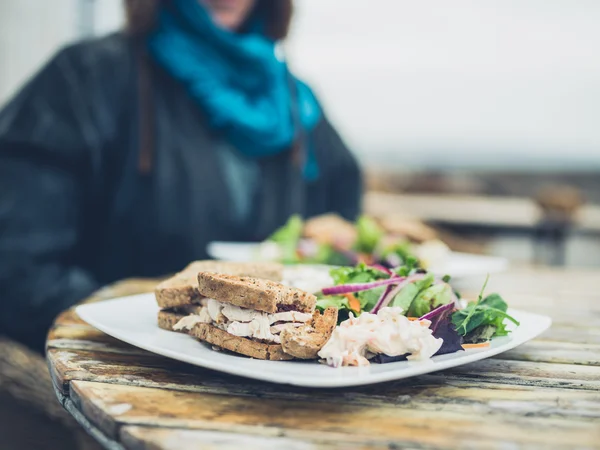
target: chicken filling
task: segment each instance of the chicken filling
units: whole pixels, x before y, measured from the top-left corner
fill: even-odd
[[[179,321],[173,327],[174,331],[189,330],[198,323],[207,323],[226,331],[231,334],[237,336],[251,338],[272,343],[280,343],[280,334],[286,327],[298,327],[306,323],[312,318],[312,314],[293,311],[276,312],[272,314],[244,308],[210,299],[205,299],[201,307]]]

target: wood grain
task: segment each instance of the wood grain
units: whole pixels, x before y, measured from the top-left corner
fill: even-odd
[[[127,449],[231,448],[384,448],[600,448],[600,296],[586,286],[593,274],[600,280],[600,272],[573,273],[553,270],[530,270],[494,277],[489,289],[504,293],[512,307],[549,314],[555,320],[552,328],[539,338],[494,358],[412,379],[356,388],[318,390],[272,384],[231,376],[161,357],[120,342],[87,325],[71,310],[60,315],[48,337],[47,359],[56,389],[103,434]],[[90,301],[151,291],[157,280],[131,280],[108,287],[96,294]],[[476,292],[481,280],[464,281],[466,288]]]
[[[533,445],[547,443],[549,434],[553,435],[553,443],[560,446],[584,447],[596,444],[600,438],[599,422],[592,420],[576,420],[560,417],[532,417],[525,415],[514,416],[513,411],[497,413],[499,421],[480,410],[471,415],[457,410],[456,403],[449,402],[439,407],[424,410],[394,406],[351,405],[334,402],[324,402],[313,400],[296,400],[291,408],[289,401],[270,399],[255,400],[247,397],[173,391],[153,388],[133,387],[100,383],[74,381],[71,397],[86,416],[108,435],[116,438],[120,425],[140,425],[237,432],[261,436],[277,436],[335,442],[346,442],[366,445],[370,443],[409,445],[413,443],[444,447],[450,441],[455,446],[467,446],[489,438],[504,446],[519,444]],[[557,397],[549,409],[567,401]]]
[[[596,344],[576,344],[568,342],[547,341],[544,336],[497,356],[496,359],[504,359],[537,362],[544,362],[558,364],[568,364],[590,366],[600,366],[600,345]]]
[[[476,376],[482,383],[486,381],[542,385],[547,387],[552,386],[582,388],[595,388],[594,377],[600,378],[599,366],[600,354],[598,345],[582,345],[565,342],[546,342],[542,340],[536,340],[489,360],[465,366],[446,373],[446,377],[463,379]],[[50,334],[48,344],[48,356],[51,360],[51,366],[59,367],[57,378],[60,385],[67,384],[72,379],[79,379],[94,380],[94,376],[105,374],[104,380],[124,370],[129,374],[144,374],[150,362],[161,365],[167,373],[178,367],[193,367],[154,355],[121,342],[93,329],[74,329],[70,327],[56,327]],[[548,367],[538,363],[559,363],[569,365],[584,365],[588,367],[577,369],[582,375],[590,371],[590,376],[579,379],[570,377],[571,367]],[[113,353],[133,355],[122,364],[122,358],[116,358],[116,366],[112,365],[115,358],[106,353]],[[536,370],[540,373],[544,373],[540,368],[548,368],[544,376],[532,377],[531,373]],[[102,356],[103,364],[94,364],[98,356],[92,352],[99,352]],[[485,371],[480,370],[481,366],[490,371],[488,377]],[[496,360],[512,360],[502,362]],[[529,364],[519,364],[524,361]],[[58,352],[59,348],[65,352]]]
[[[381,217],[389,215],[391,211],[401,211],[403,216],[411,218],[417,217],[422,220],[449,223],[534,228],[542,217],[542,210],[535,202],[528,198],[457,195],[419,194],[402,194],[371,191],[366,193],[364,201],[366,213],[376,217]],[[588,204],[580,208],[575,217],[575,224],[582,229],[596,231],[600,230],[600,206]]]
[[[168,450],[194,449],[213,450],[238,450],[242,448],[246,449],[277,450],[283,449],[290,450],[326,450],[339,448],[335,445],[287,438],[256,436],[247,434],[212,431],[166,428],[131,426],[125,426],[120,431],[120,439],[126,447],[135,450],[157,450],[161,449]],[[352,445],[346,445],[345,448],[349,450],[364,448],[364,446]]]

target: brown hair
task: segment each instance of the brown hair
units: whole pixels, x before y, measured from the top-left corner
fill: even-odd
[[[257,0],[256,8],[262,11],[267,20],[267,26],[266,35],[275,40],[284,39],[288,33],[293,11],[293,7],[292,0]],[[166,0],[124,0],[127,22],[127,30],[134,35],[143,35],[149,32],[154,25],[158,8],[161,2]]]

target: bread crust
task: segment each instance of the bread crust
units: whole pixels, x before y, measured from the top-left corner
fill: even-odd
[[[203,298],[207,297],[242,307],[270,313],[290,310],[309,313],[314,311],[316,300],[314,295],[295,288],[283,285],[271,279],[281,280],[284,266],[274,263],[230,263],[210,261],[196,261],[187,266],[183,271],[158,285],[155,291],[157,303],[163,310],[158,312],[158,326],[163,329],[173,331],[173,326],[187,315],[183,307],[200,303]],[[211,345],[233,352],[258,359],[269,360],[283,360],[316,358],[316,354],[329,337],[337,321],[337,309],[334,317],[332,312],[327,312],[323,315],[315,313],[311,322],[312,326],[307,328],[309,345],[296,345],[299,341],[297,336],[290,336],[288,343],[292,353],[285,352],[281,345],[233,335],[211,324],[197,323],[189,330],[179,330]],[[244,276],[249,273],[255,276]]]
[[[324,244],[333,244],[343,249],[350,249],[357,239],[358,235],[357,229],[353,223],[348,221],[336,214],[325,214],[307,220],[304,225],[303,236]]]
[[[186,315],[170,311],[162,310],[158,312],[158,326],[163,329],[170,331],[174,331],[173,326]],[[181,332],[185,332],[183,329]]]
[[[198,277],[198,290],[201,295],[241,307],[269,313],[288,310],[311,313],[315,309],[316,299],[314,295],[301,290],[268,280],[207,272],[199,272]]]
[[[286,328],[280,333],[282,349],[286,353],[300,359],[318,359],[318,353],[330,338],[337,324],[338,308],[327,308],[321,315],[318,310],[314,312],[312,320],[305,325],[297,328]]]
[[[173,330],[173,326],[187,315],[171,311],[158,311],[158,326],[163,329],[188,334],[200,340],[229,351],[258,359],[269,360],[318,359],[317,353],[329,339],[337,323],[337,309],[329,308],[322,314],[315,310],[311,322],[305,326],[297,328],[288,328],[282,331],[281,336],[282,344],[270,344],[243,337],[233,335],[210,324],[198,323],[190,330]]]
[[[155,295],[158,306],[162,309],[174,308],[181,306],[193,304],[197,304],[202,300],[202,296],[198,290],[198,285],[197,276],[199,272],[207,271],[242,276],[249,276],[276,281],[281,281],[283,274],[283,264],[268,262],[252,263],[219,261],[205,260],[192,262],[183,270],[172,277],[160,283],[155,289]]]
[[[293,356],[286,354],[282,349],[281,345],[277,344],[269,344],[242,337],[236,336],[209,324],[202,323],[198,323],[187,333],[193,336],[200,340],[229,351],[258,359],[267,360],[288,360],[293,359]]]

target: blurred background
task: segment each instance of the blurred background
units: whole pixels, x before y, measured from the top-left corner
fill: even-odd
[[[598,0],[434,0],[424,1],[382,0],[297,0],[291,37],[285,44],[285,53],[296,74],[308,81],[318,94],[327,113],[364,166],[368,178],[364,209],[375,216],[396,215],[400,221],[414,218],[433,227],[454,250],[500,256],[518,263],[579,267],[600,267],[600,6]],[[122,0],[1,0],[0,9],[0,107],[59,49],[70,42],[115,32],[124,26]],[[10,395],[0,394],[0,437],[22,423],[16,406],[9,406],[8,398],[19,398],[26,403],[35,397],[43,407],[27,404],[23,413],[44,408],[45,415],[35,415],[40,433],[55,433],[54,442],[63,442],[63,448],[96,448],[79,429],[69,443],[44,417],[50,416],[76,430],[54,397],[44,362],[0,338],[0,367],[23,366],[30,379],[16,386],[4,381]],[[20,435],[31,438],[30,428],[23,426]],[[32,385],[38,385],[39,392],[31,395]]]
[[[600,203],[600,29],[600,5],[597,1],[511,0],[480,2],[472,0],[414,2],[391,0],[344,0],[342,9],[336,0],[303,0],[296,2],[295,24],[285,50],[292,67],[317,90],[326,110],[368,172],[367,210],[398,212],[424,219],[476,244],[484,251],[520,261],[586,266],[600,265],[600,213],[595,205]],[[5,0],[0,3],[0,103],[4,103],[27,78],[60,47],[75,40],[120,30],[124,22],[121,0]],[[494,202],[477,203],[479,196],[494,196]]]

